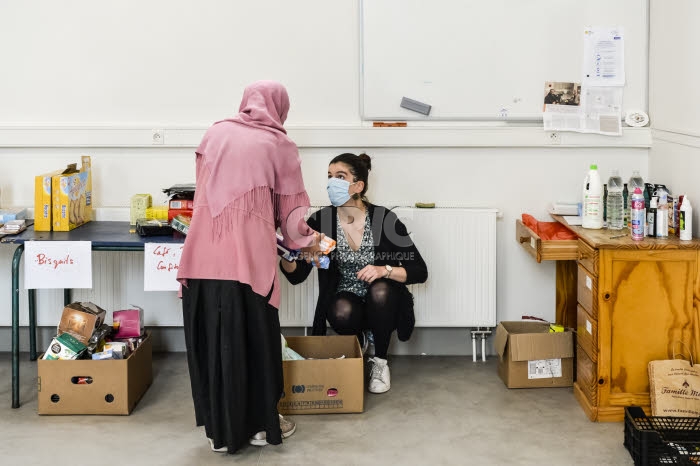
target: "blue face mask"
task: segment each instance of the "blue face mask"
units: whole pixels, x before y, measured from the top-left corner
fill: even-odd
[[[355,184],[339,178],[332,177],[328,179],[327,189],[330,202],[334,206],[338,207],[343,205],[350,200],[349,187],[353,184]]]

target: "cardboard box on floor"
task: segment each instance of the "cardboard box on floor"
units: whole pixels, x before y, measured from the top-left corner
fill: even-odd
[[[314,359],[283,361],[284,381],[284,394],[278,405],[279,413],[287,414],[363,413],[364,391],[364,379],[363,358],[360,346],[355,336],[307,336],[307,337],[286,337],[289,347],[304,357]],[[343,355],[344,359],[336,359]]]
[[[500,322],[496,330],[495,347],[499,356],[498,373],[508,388],[568,387],[573,385],[573,334],[570,330],[554,333],[549,333],[549,324],[545,323],[513,321],[515,322]]]
[[[84,414],[107,415],[129,415],[152,382],[152,346],[149,332],[141,344],[126,360],[38,360],[38,415],[79,415]],[[78,384],[78,377],[91,377],[92,383],[87,384]]]

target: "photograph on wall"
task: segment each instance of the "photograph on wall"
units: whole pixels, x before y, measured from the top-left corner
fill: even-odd
[[[544,97],[544,106],[543,111],[547,111],[549,106],[563,105],[570,106],[580,106],[581,85],[580,83],[568,82],[545,82]]]

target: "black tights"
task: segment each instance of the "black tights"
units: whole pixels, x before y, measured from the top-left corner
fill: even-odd
[[[327,314],[327,319],[334,331],[341,335],[360,335],[363,330],[368,329],[373,332],[375,344],[375,355],[380,358],[386,359],[391,336],[396,327],[396,319],[398,304],[398,296],[396,291],[386,280],[378,280],[371,284],[364,299],[350,292],[342,291],[336,294],[331,308]]]

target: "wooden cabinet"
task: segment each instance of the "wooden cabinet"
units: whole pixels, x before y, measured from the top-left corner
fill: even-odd
[[[576,227],[571,227],[579,236],[579,253],[577,273],[577,379],[574,385],[574,394],[590,419],[596,421],[623,421],[625,406],[636,405],[649,409],[648,361],[671,358],[674,341],[682,341],[693,348],[700,349],[698,312],[700,312],[700,277],[698,271],[700,260],[700,241],[682,242],[675,238],[661,239],[646,238],[641,242],[633,242],[630,237],[617,238],[608,230],[586,230]]]
[[[648,361],[671,358],[674,342],[681,341],[694,350],[695,361],[700,360],[700,241],[682,242],[673,237],[664,239],[646,238],[640,242],[632,241],[625,230],[613,232],[607,229],[590,230],[568,225],[559,217],[553,216],[578,235],[575,254],[571,254],[571,242],[557,246],[532,237],[521,223],[516,224],[516,239],[537,260],[557,259],[557,322],[577,328],[575,397],[591,421],[623,421],[625,406],[638,405],[650,412]]]

